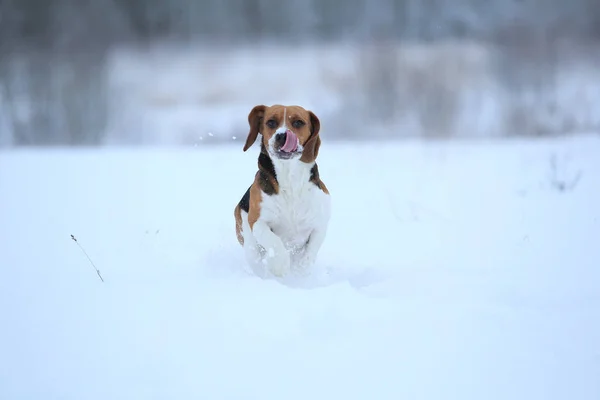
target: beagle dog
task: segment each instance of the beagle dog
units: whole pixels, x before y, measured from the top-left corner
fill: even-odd
[[[262,137],[257,171],[253,182],[236,206],[234,211],[237,239],[243,247],[247,261],[253,269],[261,271],[265,269],[280,278],[290,272],[292,268],[304,270],[313,265],[325,238],[330,217],[330,197],[328,189],[321,180],[316,160],[321,142],[319,134],[320,122],[314,113],[299,106],[257,105],[249,112],[248,119],[250,127],[243,151],[247,151],[255,142],[260,132]]]

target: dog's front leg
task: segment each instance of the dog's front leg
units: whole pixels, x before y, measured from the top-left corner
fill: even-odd
[[[274,234],[268,225],[264,221],[260,221],[255,222],[252,228],[253,234],[258,244],[259,244],[265,249],[264,262],[268,270],[270,270],[273,275],[280,277],[288,273],[290,269],[290,258],[289,254],[280,238]]]
[[[327,230],[326,226],[322,226],[313,230],[309,238],[304,251],[298,262],[298,267],[303,270],[304,270],[313,266],[316,260],[318,254],[323,243],[325,239]]]

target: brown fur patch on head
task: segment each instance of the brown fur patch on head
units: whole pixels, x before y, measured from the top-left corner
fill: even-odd
[[[311,112],[299,106],[293,106],[274,105],[265,109],[264,118],[262,124],[262,130],[263,140],[266,146],[269,140],[275,133],[278,129],[284,126],[295,133],[299,140],[301,145],[304,146],[311,136]]]
[[[268,142],[278,129],[284,126],[295,133],[304,149],[300,160],[307,163],[314,161],[317,157],[321,141],[319,134],[320,128],[320,122],[316,115],[311,111],[307,110],[300,106],[292,105],[293,106],[275,105],[269,107],[262,105],[257,105],[251,111],[248,118],[250,129],[244,148],[244,152],[253,145],[256,140],[259,132],[262,136],[263,145],[268,147]]]

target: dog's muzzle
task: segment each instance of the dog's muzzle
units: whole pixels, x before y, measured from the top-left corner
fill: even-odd
[[[287,132],[277,133],[275,138],[275,142],[279,150],[280,151],[286,153],[291,153],[295,152],[298,148],[298,138],[295,133],[288,129]]]

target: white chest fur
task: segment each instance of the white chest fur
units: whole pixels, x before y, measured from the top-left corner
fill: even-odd
[[[278,193],[270,196],[263,195],[261,207],[261,218],[282,241],[285,247],[292,252],[301,250],[307,242],[312,232],[316,229],[320,229],[327,225],[330,217],[330,196],[317,187],[314,183],[310,181],[312,164],[303,163],[298,160],[283,160],[273,160],[279,186]]]

